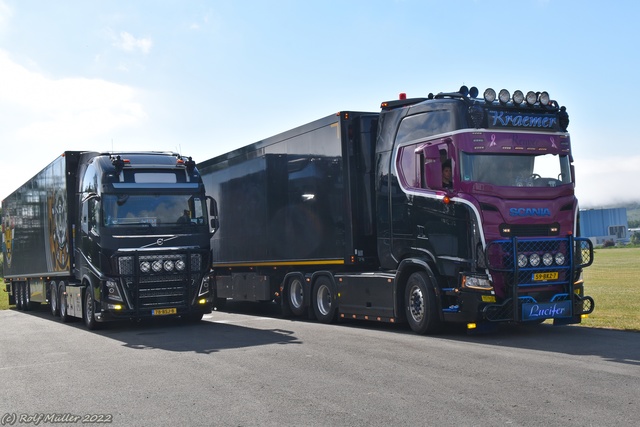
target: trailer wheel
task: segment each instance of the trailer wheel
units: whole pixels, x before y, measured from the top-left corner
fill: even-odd
[[[287,288],[287,296],[286,296],[291,313],[296,316],[300,316],[304,314],[305,310],[304,289],[303,279],[300,277],[293,277],[289,282]]]
[[[333,285],[329,278],[322,276],[315,281],[313,289],[314,300],[313,305],[315,314],[318,320],[323,323],[331,323],[335,321],[337,313],[337,302],[335,297],[335,293]]]
[[[64,323],[68,323],[71,319],[68,313],[67,308],[67,304],[66,287],[64,283],[65,282],[61,282],[58,288],[58,292],[60,304],[60,309],[59,309],[61,321]]]
[[[89,330],[93,330],[98,329],[99,324],[96,320],[95,315],[95,304],[92,292],[92,288],[90,284],[86,288],[84,293],[83,310],[83,317],[85,325]]]
[[[405,307],[407,320],[412,330],[418,334],[433,333],[437,332],[441,327],[441,323],[437,311],[437,307],[435,293],[433,286],[426,273],[422,272],[417,272],[410,275],[408,280],[405,292]]]
[[[59,315],[59,309],[58,290],[56,282],[52,281],[49,286],[49,302],[52,315],[55,317]]]

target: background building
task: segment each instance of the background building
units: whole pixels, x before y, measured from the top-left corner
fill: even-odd
[[[630,235],[628,230],[627,211],[624,207],[622,208],[590,209],[580,210],[580,236],[588,238],[592,240],[593,244],[598,246],[602,245],[607,241],[612,241],[615,243],[628,243],[630,239]]]

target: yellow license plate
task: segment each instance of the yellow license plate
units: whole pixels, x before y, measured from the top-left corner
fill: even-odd
[[[559,276],[559,272],[545,272],[543,273],[537,273],[533,274],[533,280],[536,281],[542,281],[557,280]]]
[[[169,315],[178,313],[176,308],[166,308],[164,309],[158,309],[152,310],[152,315],[156,316],[159,315]]]

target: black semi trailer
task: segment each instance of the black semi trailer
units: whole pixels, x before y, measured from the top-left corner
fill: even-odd
[[[592,298],[584,296],[581,270],[593,261],[590,241],[577,237],[578,204],[574,194],[574,169],[567,127],[569,120],[565,108],[550,100],[546,92],[525,94],[501,91],[499,99],[491,88],[480,99],[475,88],[383,103],[380,113],[343,111],[198,164],[207,191],[219,204],[219,230],[211,239],[215,305],[227,299],[246,301],[279,301],[285,314],[314,316],[325,323],[341,317],[392,322],[405,321],[418,333],[437,331],[444,322],[464,323],[470,329],[498,322],[539,322],[552,318],[555,325],[577,323],[595,307]],[[447,168],[452,171],[452,182],[442,182]]]
[[[209,221],[203,184],[194,161],[174,153],[155,152],[107,153],[67,151],[2,202],[4,273],[10,303],[22,310],[29,310],[34,303],[49,303],[52,313],[66,321],[73,317],[83,318],[88,328],[94,329],[101,321],[171,315],[197,320],[212,310],[209,286],[210,240],[213,223]]]

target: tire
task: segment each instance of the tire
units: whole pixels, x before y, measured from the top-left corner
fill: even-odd
[[[83,319],[86,327],[90,330],[95,330],[99,328],[99,324],[96,320],[95,315],[95,304],[92,291],[92,286],[89,284],[86,288],[84,293],[83,308]]]
[[[323,323],[332,323],[336,320],[337,314],[337,306],[336,293],[332,282],[327,276],[320,276],[315,282],[313,288],[313,302],[314,312],[318,320]]]
[[[407,321],[412,330],[418,334],[435,333],[441,329],[442,325],[438,314],[435,293],[433,285],[425,272],[415,272],[409,277],[405,291],[405,308]]]
[[[67,303],[66,288],[65,284],[61,281],[58,288],[58,292],[60,304],[59,310],[60,318],[63,323],[68,323],[71,319],[67,312]]]
[[[59,307],[58,288],[56,282],[52,281],[49,286],[49,302],[50,306],[51,314],[55,317],[59,315]]]
[[[305,312],[305,308],[304,285],[302,277],[295,277],[288,281],[286,300],[288,304],[289,308],[294,316],[302,316]]]

